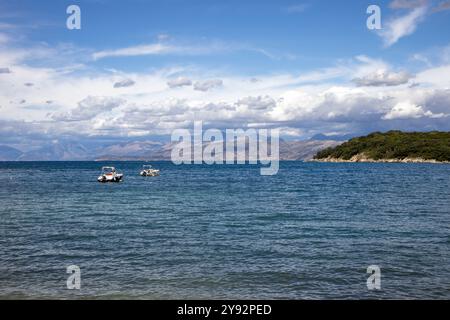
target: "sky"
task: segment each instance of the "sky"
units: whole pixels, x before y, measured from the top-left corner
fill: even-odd
[[[450,130],[450,1],[446,0],[355,0],[255,1],[175,0],[153,1],[147,0],[109,1],[103,0],[66,1],[0,0],[0,144],[25,148],[56,141],[100,141],[104,142],[169,139],[172,132],[179,128],[193,128],[193,121],[203,121],[204,128],[279,128],[284,139],[305,140],[318,134],[333,135],[361,135],[375,131],[400,130],[411,131]],[[70,15],[66,11],[69,5],[78,5],[81,11],[81,29],[68,30],[66,22]],[[367,26],[369,5],[378,5],[381,10],[381,30],[370,30]]]

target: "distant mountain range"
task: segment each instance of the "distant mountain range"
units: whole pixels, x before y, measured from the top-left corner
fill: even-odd
[[[36,150],[31,151],[23,153],[17,158],[12,160],[25,161],[73,161],[89,159],[90,157],[90,153],[88,149],[82,145],[78,143],[55,143],[53,144],[44,146]]]
[[[14,148],[6,146],[0,146],[0,161],[13,161],[19,159],[23,154],[24,153]]]
[[[161,160],[171,160],[171,150],[176,143],[166,143],[150,141],[133,141],[124,143],[114,144],[103,147],[89,148],[79,143],[75,143],[61,142],[49,144],[28,152],[23,152],[9,146],[0,146],[0,161],[104,161],[112,160],[125,161],[133,161],[148,160],[152,161]],[[280,160],[311,160],[319,151],[340,145],[344,141],[322,140],[294,141],[286,141],[280,140]]]

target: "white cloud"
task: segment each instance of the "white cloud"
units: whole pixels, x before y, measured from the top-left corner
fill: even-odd
[[[384,117],[383,115],[383,119],[390,120],[396,119],[400,119],[419,118],[424,116],[425,114],[422,107],[416,105],[409,102],[398,102]]]
[[[135,85],[135,81],[134,81],[130,79],[124,79],[120,81],[119,81],[114,84],[114,88],[119,88],[130,87],[134,85]]]
[[[201,91],[205,92],[211,90],[211,89],[219,87],[223,85],[223,81],[219,79],[211,79],[213,80],[208,80],[201,82],[202,81],[197,81],[194,85],[194,90]]]
[[[95,60],[111,57],[128,57],[137,56],[160,55],[207,55],[215,53],[222,53],[237,50],[249,50],[258,51],[248,47],[232,45],[220,42],[203,43],[192,45],[175,44],[163,42],[156,42],[158,43],[147,44],[109,50],[98,51],[92,54],[92,58]]]
[[[408,73],[403,71],[395,73],[384,69],[380,69],[373,73],[368,74],[360,78],[356,78],[352,80],[352,81],[359,86],[373,86],[377,87],[384,86],[396,86],[408,83],[412,76]]]
[[[424,111],[423,107],[412,103],[408,101],[400,102],[395,105],[388,113],[383,116],[383,119],[387,120],[408,119],[416,119],[424,117],[435,118],[439,118],[446,117],[446,115],[442,113],[438,114],[434,114],[430,111]]]
[[[450,112],[450,50],[440,52],[441,59],[427,58],[413,80],[418,86],[407,86],[410,74],[391,66],[387,62],[364,55],[314,70],[294,70],[289,72],[236,75],[228,70],[212,70],[197,66],[180,66],[136,72],[97,69],[90,58],[100,59],[108,57],[174,54],[191,55],[222,53],[228,50],[252,50],[246,46],[235,47],[218,43],[195,45],[177,45],[164,37],[159,37],[160,43],[101,51],[82,51],[86,60],[75,59],[73,53],[81,50],[63,46],[32,45],[21,48],[14,45],[2,45],[2,41],[13,41],[0,33],[0,104],[2,108],[0,118],[0,139],[4,139],[41,136],[45,139],[56,139],[61,135],[72,135],[78,137],[101,136],[108,138],[169,134],[175,128],[191,128],[193,120],[202,120],[210,127],[223,128],[255,126],[280,127],[284,133],[296,136],[308,135],[312,132],[333,132],[337,134],[381,130],[386,128],[407,129],[439,129],[450,130],[450,123],[447,117]],[[393,41],[412,33],[422,18],[418,15],[406,19],[417,7],[398,2],[397,7],[402,9],[404,16],[394,20],[389,28]],[[33,83],[34,87],[25,87],[25,83]],[[193,91],[191,78],[196,80]],[[189,78],[176,76],[188,74]]]
[[[163,54],[172,52],[176,51],[176,48],[171,47],[167,45],[159,43],[154,43],[156,44],[143,45],[124,48],[113,50],[108,50],[96,52],[92,55],[93,59],[96,60],[109,57],[118,57],[133,56],[154,55]]]
[[[193,120],[202,120],[209,126],[219,128],[246,127],[250,124],[264,126],[289,128],[293,130],[300,129],[304,132],[319,132],[323,130],[339,132],[351,132],[355,130],[383,130],[384,124],[396,119],[396,129],[408,128],[410,121],[416,121],[420,131],[421,124],[436,125],[450,113],[450,91],[425,88],[418,89],[381,87],[373,88],[358,88],[346,86],[303,86],[287,91],[282,90],[274,91],[272,95],[264,94],[247,96],[246,92],[251,92],[251,84],[242,80],[241,84],[247,83],[248,87],[235,91],[227,92],[223,95],[199,96],[191,95],[187,98],[170,98],[171,93],[144,96],[127,94],[127,105],[119,97],[90,97],[80,102],[77,108],[52,115],[53,122],[43,122],[35,121],[34,132],[40,127],[43,133],[47,132],[83,135],[88,136],[138,136],[168,134],[175,128],[191,128]],[[441,123],[441,128],[450,128],[445,123]]]
[[[0,74],[7,74],[11,73],[10,69],[8,68],[0,68]]]
[[[271,97],[267,95],[266,96],[250,97],[243,98],[239,100],[238,100],[237,104],[240,105],[244,105],[251,109],[256,110],[264,111],[268,110],[273,109],[276,107],[276,101]]]
[[[422,7],[427,5],[429,1],[427,0],[393,0],[389,5],[391,8],[396,9],[411,9],[419,7]]]
[[[92,60],[97,60],[114,57],[129,57],[144,56],[167,55],[192,56],[199,56],[217,54],[224,54],[232,52],[244,51],[257,53],[274,60],[287,59],[291,60],[297,57],[291,53],[275,54],[271,53],[264,49],[250,46],[246,44],[233,43],[233,42],[228,43],[219,41],[206,42],[202,41],[195,43],[186,44],[181,42],[176,44],[174,41],[167,41],[167,38],[158,37],[158,42],[114,49],[97,51],[91,54]]]
[[[428,6],[421,6],[414,9],[405,15],[392,19],[386,23],[384,27],[379,34],[383,39],[384,43],[387,47],[391,46],[397,42],[404,37],[412,34],[416,31],[418,24],[422,22],[425,18],[428,12]]]
[[[7,56],[0,65],[11,69],[13,73],[0,76],[0,104],[2,108],[1,120],[25,120],[34,126],[22,126],[22,136],[39,131],[43,136],[56,137],[61,134],[83,136],[123,137],[168,134],[175,128],[191,126],[193,120],[202,120],[210,126],[219,128],[242,127],[256,125],[285,128],[283,132],[311,133],[324,132],[346,133],[361,130],[382,130],[395,122],[386,120],[395,118],[398,129],[409,128],[412,122],[420,128],[450,128],[446,121],[445,115],[450,113],[450,92],[444,89],[450,86],[449,66],[444,65],[419,72],[414,80],[421,86],[412,88],[396,85],[407,82],[408,75],[395,69],[383,60],[360,56],[323,69],[267,74],[238,75],[222,70],[207,70],[200,67],[177,67],[134,73],[112,70],[89,73],[75,73],[66,68],[50,67],[32,67],[23,59],[22,50],[0,51],[0,58]],[[126,83],[127,78],[136,83],[125,90],[114,89],[114,83]],[[192,90],[192,79],[176,76],[186,73],[195,80],[196,90]],[[355,87],[351,80],[356,78],[365,86]],[[397,105],[408,100],[413,107]],[[25,87],[27,82],[36,84],[31,88]],[[178,90],[170,89],[179,86]],[[114,75],[112,82],[111,71]]]
[[[89,96],[83,100],[78,103],[78,107],[73,109],[68,112],[60,114],[54,114],[52,117],[53,120],[60,121],[81,121],[90,120],[102,113],[110,111],[122,105],[125,101],[121,99],[117,99],[108,97],[97,97]]]
[[[169,80],[167,83],[167,85],[171,88],[181,87],[186,86],[190,86],[192,85],[192,81],[189,79],[185,77],[177,77],[177,78]]]
[[[430,68],[418,73],[416,76],[416,81],[419,83],[443,87],[450,87],[450,65],[444,65],[434,68]]]

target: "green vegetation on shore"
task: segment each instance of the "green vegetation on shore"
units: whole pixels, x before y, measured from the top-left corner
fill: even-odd
[[[317,153],[314,159],[329,159],[350,160],[354,157],[363,155],[366,159],[379,160],[414,158],[428,160],[434,160],[442,162],[450,161],[450,132],[412,132],[410,133],[398,131],[390,131],[385,133],[376,132],[363,137],[354,138],[336,147],[326,149]]]

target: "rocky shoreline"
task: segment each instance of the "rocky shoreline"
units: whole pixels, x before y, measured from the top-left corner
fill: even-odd
[[[356,155],[349,159],[334,158],[330,157],[321,159],[314,159],[311,161],[318,162],[341,163],[425,163],[442,164],[446,164],[450,163],[450,162],[446,161],[438,161],[434,159],[430,159],[414,158],[409,157],[401,159],[379,159],[377,160],[369,158],[363,155]]]

